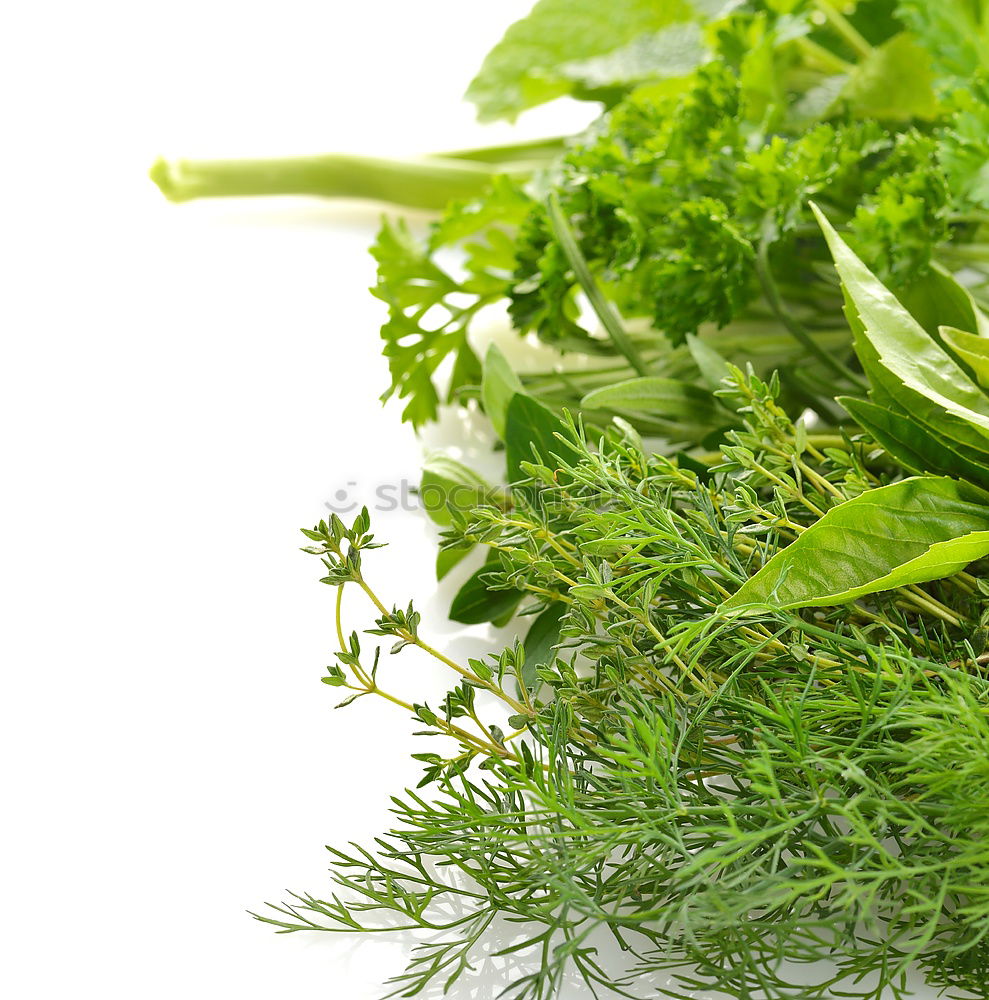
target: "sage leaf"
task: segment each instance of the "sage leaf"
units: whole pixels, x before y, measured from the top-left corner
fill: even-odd
[[[675,379],[655,376],[648,376],[625,380],[591,391],[582,398],[580,406],[590,409],[604,409],[639,412],[669,418],[685,418],[700,423],[715,421],[715,401],[711,393]]]
[[[556,436],[564,433],[566,429],[564,422],[546,406],[525,394],[517,393],[511,399],[506,412],[505,438],[508,482],[516,482],[525,477],[520,463],[538,461],[550,467],[553,463],[553,456],[558,455],[565,459],[572,458],[574,454],[571,446]]]
[[[989,493],[968,484],[944,477],[918,476],[866,492],[828,511],[824,516],[774,557],[721,606],[723,611],[755,611],[767,607],[785,609],[842,604],[870,594],[946,577],[989,553]]]
[[[708,388],[714,390],[720,387],[724,378],[728,376],[730,372],[728,363],[722,355],[703,339],[695,334],[687,334],[686,343],[691,356]]]
[[[498,436],[504,441],[508,406],[515,393],[525,393],[522,384],[502,352],[495,344],[491,344],[486,353],[483,365],[481,396],[484,409]]]
[[[451,507],[466,511],[486,502],[495,492],[494,487],[472,469],[460,462],[444,454],[434,453],[425,459],[419,490],[419,498],[429,518],[442,527],[452,523]]]
[[[647,376],[628,380],[594,390],[583,397],[580,405],[586,409],[604,409],[616,414],[626,414],[648,433],[676,442],[701,440],[733,423],[732,417],[720,407],[711,392],[671,378]]]

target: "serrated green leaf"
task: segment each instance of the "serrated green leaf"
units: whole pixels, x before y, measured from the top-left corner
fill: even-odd
[[[989,68],[989,23],[984,16],[984,5],[980,2],[973,3],[968,0],[900,0],[896,13],[911,29],[915,37],[930,54],[939,70],[957,75],[963,79],[969,79],[980,67]]]
[[[418,428],[436,418],[440,397],[434,378],[441,363],[452,354],[454,363],[447,395],[448,401],[459,388],[480,381],[480,364],[467,338],[466,319],[460,310],[446,304],[446,297],[460,291],[460,286],[431,260],[428,248],[414,239],[405,222],[385,222],[371,251],[378,264],[378,277],[371,293],[389,305],[389,318],[382,327],[383,353],[388,361],[392,384],[382,397],[384,401],[395,394],[407,401],[402,418]],[[447,313],[448,321],[440,323],[426,322],[430,311],[437,308]]]
[[[947,577],[989,553],[989,494],[969,484],[943,477],[921,476],[871,490],[832,509],[771,560],[722,605],[722,611],[757,610],[766,607],[785,609],[842,604],[873,593]]]
[[[967,200],[983,208],[989,208],[989,79],[984,68],[974,80],[966,79],[965,86],[958,89],[951,95],[957,107],[950,130],[945,131],[939,144],[938,155],[939,164],[944,172],[950,188],[958,198]]]

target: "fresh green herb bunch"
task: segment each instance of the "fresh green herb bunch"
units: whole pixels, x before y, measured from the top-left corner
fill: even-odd
[[[406,705],[425,732],[453,737],[455,752],[422,754],[425,791],[397,799],[398,827],[371,852],[334,852],[334,877],[349,895],[326,900],[304,895],[267,918],[283,929],[359,930],[402,926],[437,932],[395,982],[395,996],[460,976],[503,931],[503,919],[526,924],[507,952],[535,948],[531,963],[520,961],[511,996],[551,997],[574,969],[592,986],[660,988],[671,974],[683,988],[713,988],[734,996],[790,996],[800,975],[779,962],[828,961],[830,971],[802,996],[876,995],[919,959],[931,981],[982,992],[989,913],[989,857],[983,843],[989,808],[989,694],[972,641],[988,600],[965,573],[923,589],[910,585],[820,612],[763,608],[740,619],[718,612],[800,535],[812,537],[826,513],[875,492],[896,467],[864,442],[815,438],[792,424],[774,400],[776,386],[736,371],[722,392],[742,421],[719,461],[700,473],[644,451],[633,432],[616,430],[592,445],[573,422],[560,431],[556,459],[526,465],[530,476],[511,510],[486,504],[455,520],[447,542],[482,541],[498,554],[489,569],[492,585],[521,590],[529,611],[557,610],[558,636],[534,659],[518,644],[486,662],[470,661],[440,709]],[[339,588],[347,533],[342,526],[318,528],[319,553],[338,552],[326,581]],[[592,948],[601,930],[631,952],[621,974],[600,966]],[[383,613],[375,631],[422,644],[409,614]],[[356,639],[343,642],[341,662],[352,668]],[[363,519],[352,532],[359,549],[367,529]],[[483,780],[466,772],[471,761],[489,772]],[[903,513],[885,511],[887,529]]]
[[[480,547],[487,556],[458,592],[450,616],[461,622],[524,623],[525,636],[486,657],[460,662],[432,644],[415,604],[386,605],[365,575],[365,554],[376,546],[366,510],[348,527],[336,516],[305,533],[336,595],[336,659],[322,680],[350,705],[373,694],[402,709],[429,743],[418,788],[393,799],[397,825],[371,849],[331,850],[339,896],[302,896],[259,917],[284,930],[417,930],[423,938],[391,995],[451,987],[494,948],[510,961],[508,996],[549,1000],[572,974],[593,990],[678,996],[697,988],[741,998],[909,997],[913,975],[963,996],[989,997],[989,584],[989,321],[984,314],[989,212],[989,10],[984,0],[613,0],[540,0],[491,52],[468,91],[483,118],[507,118],[563,94],[600,103],[603,115],[583,136],[392,162],[337,154],[272,162],[156,163],[153,176],[170,198],[287,192],[373,198],[443,213],[422,242],[401,222],[386,222],[374,247],[392,387],[416,427],[436,417],[441,402],[479,402],[504,446],[507,488],[444,456],[429,458],[422,480],[447,501],[429,512],[444,529],[438,576]],[[492,305],[562,353],[553,370],[518,375],[495,347],[481,361],[471,324]],[[454,686],[408,700],[389,689],[387,662],[412,648],[442,664]],[[343,624],[346,589],[361,591],[375,612],[364,637]],[[626,953],[613,967],[598,950],[609,943]]]
[[[771,561],[772,555],[809,531],[811,539],[820,536],[823,517],[839,505],[855,510],[861,497],[858,559],[874,560],[871,570],[877,572],[883,558],[903,562],[910,519],[920,501],[887,486],[902,476],[901,467],[884,453],[843,436],[808,434],[802,425],[794,425],[776,401],[779,380],[763,381],[736,371],[719,395],[734,407],[743,426],[730,432],[713,466],[687,458],[648,457],[629,427],[620,440],[605,436],[599,449],[589,449],[574,425],[559,424],[554,459],[547,464],[522,463],[523,470],[540,482],[540,489],[514,489],[512,510],[489,505],[451,511],[452,524],[443,537],[451,550],[480,543],[496,554],[479,573],[492,591],[517,589],[519,596],[569,605],[580,588],[596,589],[606,575],[613,593],[624,594],[627,586],[652,610],[639,614],[635,643],[651,635],[659,643],[671,628],[692,637],[692,626],[705,624],[740,586]],[[891,592],[902,640],[923,655],[932,655],[926,639],[914,633],[926,626],[900,619],[912,609],[953,626],[972,620],[970,584],[954,585],[947,604],[909,588]],[[801,574],[796,568],[772,595],[776,605],[803,603]],[[868,505],[879,488],[886,487],[876,538],[867,541]],[[928,489],[922,495],[930,514],[938,503]],[[968,495],[976,508],[986,498],[975,488]],[[858,579],[847,564],[841,568],[851,583]],[[613,622],[603,622],[604,631],[611,636]],[[901,520],[901,533],[886,522]]]
[[[282,930],[372,931],[411,928],[427,933],[389,995],[414,995],[438,980],[448,989],[497,941],[512,962],[508,996],[550,999],[574,973],[588,986],[629,996],[703,989],[734,997],[909,997],[916,978],[970,996],[989,997],[989,680],[985,677],[989,587],[981,578],[989,551],[989,495],[980,487],[917,467],[905,479],[900,451],[937,418],[955,434],[977,435],[987,423],[983,393],[903,304],[898,302],[820,217],[841,278],[858,351],[875,390],[912,399],[898,419],[912,421],[887,449],[856,429],[838,435],[810,433],[779,404],[780,382],[730,367],[716,395],[735,420],[717,454],[653,456],[623,420],[595,438],[519,391],[486,394],[516,481],[510,497],[476,489],[474,502],[447,505],[446,552],[484,545],[491,555],[477,576],[494,606],[536,615],[525,642],[461,666],[427,644],[414,609],[388,611],[364,580],[360,552],[372,544],[366,511],[349,530],[337,518],[308,533],[337,591],[338,664],[324,680],[360,696],[376,693],[406,708],[427,735],[448,737],[455,749],[415,755],[425,764],[420,788],[394,800],[398,824],[370,850],[333,850],[333,878],[346,895],[303,895],[258,917]],[[345,640],[339,594],[352,583],[364,590],[381,614],[371,632],[429,652],[460,676],[437,708],[398,700],[378,686],[378,654],[365,670],[356,633]],[[977,332],[986,320],[961,287],[939,273],[940,308]],[[627,954],[616,970],[599,955],[603,936]],[[802,967],[817,962],[812,986]]]
[[[735,671],[713,697],[650,696],[618,690],[613,697],[611,727],[590,739],[574,738],[565,679],[548,721],[533,725],[524,762],[497,760],[485,779],[458,773],[439,779],[428,795],[410,792],[394,800],[398,826],[370,851],[331,849],[334,880],[344,892],[327,899],[303,895],[264,918],[284,930],[370,931],[403,928],[430,932],[389,995],[410,995],[437,980],[448,988],[493,946],[512,961],[510,997],[556,997],[567,973],[577,972],[590,988],[681,997],[684,989],[705,989],[736,997],[911,996],[905,973],[916,959],[930,984],[986,996],[989,857],[984,849],[989,796],[985,682],[936,665],[920,663],[900,649],[860,643],[838,630],[826,649],[839,666],[830,671],[812,667],[803,675],[750,660],[757,647],[740,650]],[[595,956],[602,930],[626,952],[630,969],[603,968]],[[822,960],[809,986],[799,966]]]

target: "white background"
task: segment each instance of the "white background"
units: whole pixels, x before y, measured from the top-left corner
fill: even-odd
[[[362,0],[100,2],[8,4],[0,22],[0,195],[3,464],[2,730],[3,790],[0,987],[11,998],[310,998],[369,1000],[404,964],[408,943],[275,934],[244,914],[292,890],[327,891],[325,842],[366,841],[388,824],[388,794],[418,777],[407,720],[386,706],[363,703],[334,713],[335,692],[318,682],[332,656],[331,591],[317,583],[318,563],[298,552],[298,527],[314,523],[340,487],[360,496],[382,483],[417,478],[421,449],[395,409],[376,402],[388,379],[379,352],[380,305],[367,292],[374,270],[366,250],[380,209],[295,200],[168,205],[145,177],[155,155],[270,155],[338,150],[398,154],[573,131],[588,119],[587,107],[565,106],[533,111],[517,126],[478,127],[459,96],[486,51],[530,0]],[[376,528],[392,544],[368,565],[386,600],[419,599],[431,638],[473,653],[492,646],[486,628],[461,637],[444,618],[451,587],[435,592],[434,531],[419,513],[380,514]],[[408,650],[394,668],[399,688],[443,690]],[[474,996],[483,1000],[503,985],[496,974],[482,980]],[[353,627],[370,624],[355,604]],[[456,426],[431,435],[456,441]]]
[[[368,839],[388,824],[388,795],[419,776],[406,718],[382,703],[332,711],[339,694],[318,681],[333,652],[331,590],[318,584],[318,562],[300,553],[298,528],[316,522],[334,491],[417,477],[421,450],[395,408],[376,401],[388,378],[379,350],[380,304],[366,292],[375,272],[367,252],[381,207],[348,208],[300,200],[168,205],[145,176],[155,155],[270,155],[338,150],[398,154],[572,130],[588,119],[588,108],[534,113],[519,125],[481,129],[459,97],[485,52],[529,1],[385,0],[258,3],[175,0],[154,2],[6,4],[0,28],[2,256],[3,562],[2,642],[3,844],[0,991],[12,998],[324,997],[369,1000],[402,965],[407,945],[320,936],[277,936],[244,913],[293,890],[328,891],[326,843]],[[368,565],[386,600],[420,599],[436,642],[448,642],[448,590],[434,598],[434,532],[420,513],[380,515],[378,532],[393,544]],[[421,691],[427,666],[405,652],[397,685]],[[371,625],[365,608],[353,605],[354,627]]]

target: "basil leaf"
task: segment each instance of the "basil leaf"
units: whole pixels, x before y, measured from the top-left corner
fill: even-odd
[[[919,476],[872,490],[833,508],[770,561],[721,606],[724,611],[750,610],[768,607],[784,609],[842,604],[873,593],[950,576],[975,560],[989,554],[989,494],[971,485],[944,477]]]
[[[436,559],[436,574],[437,580],[441,580],[474,549],[475,545],[457,546],[442,548],[438,551]]]
[[[562,604],[555,602],[547,607],[532,623],[524,640],[525,659],[522,669],[522,680],[528,690],[532,690],[537,681],[536,668],[552,663],[555,658],[554,646],[559,642],[561,619],[566,609]]]
[[[930,336],[937,340],[940,336],[939,329],[943,326],[953,327],[984,337],[989,337],[989,319],[978,307],[970,292],[942,267],[934,263],[925,275],[911,281],[903,290],[896,289],[897,298]]]

